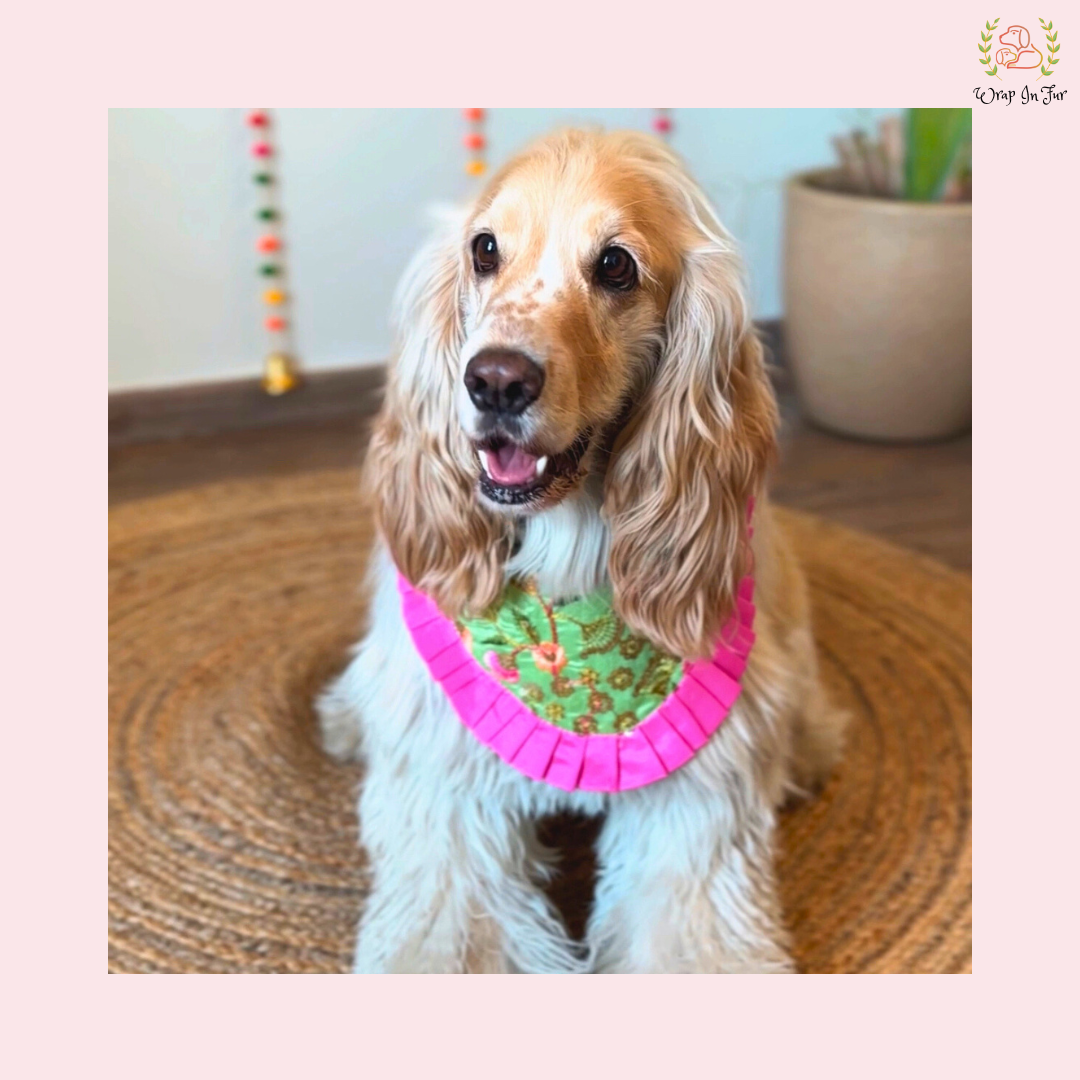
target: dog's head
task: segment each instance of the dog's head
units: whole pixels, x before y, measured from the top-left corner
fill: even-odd
[[[1006,31],[999,36],[1000,43],[1007,46],[1014,46],[1017,50],[1022,49],[1026,49],[1030,43],[1030,35],[1026,28],[1018,25],[1014,25],[1009,27]]]
[[[564,132],[538,143],[497,173],[470,213],[417,256],[403,283],[398,304],[403,339],[369,457],[381,529],[400,570],[451,614],[483,608],[498,595],[516,518],[541,512],[573,494],[590,474],[604,480],[604,515],[611,530],[609,566],[617,610],[633,628],[682,656],[706,654],[730,609],[746,560],[746,504],[758,489],[774,445],[775,405],[747,316],[734,247],[700,190],[665,145],[641,135]]]

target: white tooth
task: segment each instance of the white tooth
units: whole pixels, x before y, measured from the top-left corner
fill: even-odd
[[[538,478],[542,476],[548,462],[548,456],[543,456],[537,459],[535,467],[535,473]]]
[[[492,475],[488,460],[488,452],[484,450],[480,449],[478,453],[481,465],[485,473],[490,477]]]

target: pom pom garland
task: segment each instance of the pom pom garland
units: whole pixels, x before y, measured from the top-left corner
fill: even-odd
[[[472,152],[465,166],[466,173],[471,176],[481,176],[486,170],[486,162],[483,154],[487,141],[482,131],[485,114],[483,109],[463,109],[463,116],[470,126],[470,129],[463,138],[464,147]]]
[[[284,309],[288,302],[288,293],[283,282],[279,285],[261,290],[261,299],[264,305],[278,310],[264,317],[263,324],[271,339],[271,350],[264,361],[263,388],[270,395],[281,395],[295,388],[300,383],[294,363],[286,347],[290,321]],[[283,245],[280,229],[281,212],[274,200],[276,175],[264,164],[263,170],[255,173],[251,179],[261,193],[259,203],[255,208],[255,218],[266,230],[255,239],[256,250],[265,255],[277,255],[276,261],[259,263],[258,272],[261,277],[284,279],[285,267],[280,255]],[[255,110],[246,115],[246,125],[264,135],[261,140],[251,145],[250,152],[253,157],[267,161],[274,157],[271,116],[267,110]]]

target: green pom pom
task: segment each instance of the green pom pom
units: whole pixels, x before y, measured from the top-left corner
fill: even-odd
[[[271,208],[264,208],[257,211],[257,217],[263,220],[272,220],[276,218],[277,214],[275,210]]]
[[[274,276],[278,275],[280,271],[278,266],[274,264],[265,264],[260,267],[260,273],[264,276]]]
[[[267,185],[271,184],[273,182],[273,178],[272,174],[263,172],[255,174],[253,178],[254,182],[258,184]]]

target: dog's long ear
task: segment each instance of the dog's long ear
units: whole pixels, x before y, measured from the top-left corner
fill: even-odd
[[[732,244],[698,189],[682,192],[689,203],[693,231],[700,239],[684,254],[681,275],[669,300],[664,345],[651,387],[614,449],[606,483],[605,512],[612,531],[609,564],[616,610],[631,627],[683,659],[712,655],[720,629],[734,609],[737,586],[749,567],[747,517],[749,500],[759,492],[775,447],[777,412],[760,345],[748,320],[741,284],[741,268]]]
[[[1028,31],[1023,25],[1015,28],[1018,32],[1018,47],[1025,49],[1030,45],[1030,36]]]
[[[385,400],[374,430],[364,471],[375,505],[378,526],[400,571],[412,584],[432,597],[448,615],[481,609],[497,597],[509,544],[507,524],[482,508],[474,493],[480,465],[456,418],[455,393],[463,337],[464,237],[461,221],[448,216],[434,239],[417,254],[401,281],[395,304],[400,346],[390,372]]]

